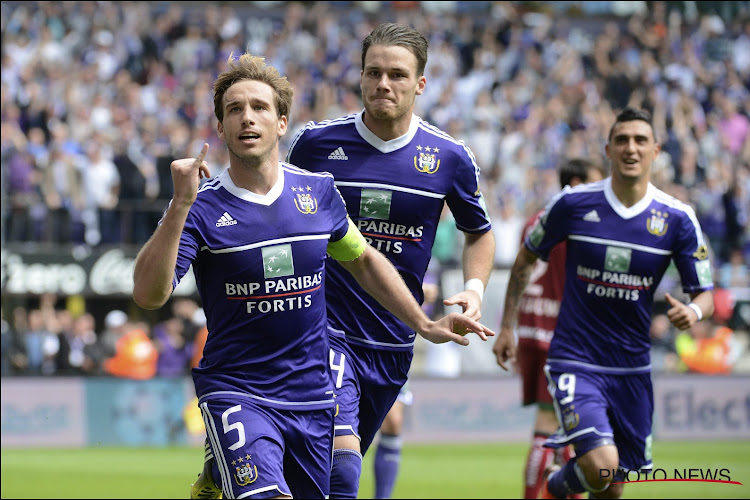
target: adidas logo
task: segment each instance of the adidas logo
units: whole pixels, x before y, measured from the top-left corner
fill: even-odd
[[[348,155],[347,157],[342,147],[340,147],[335,150],[329,154],[328,159],[335,160],[348,160]]]
[[[597,210],[593,210],[589,212],[583,217],[584,222],[585,221],[592,222],[600,222],[601,220],[596,211]]]
[[[239,222],[237,220],[233,219],[231,215],[230,215],[226,212],[224,212],[224,213],[219,219],[216,223],[216,227],[219,227],[235,225]]]

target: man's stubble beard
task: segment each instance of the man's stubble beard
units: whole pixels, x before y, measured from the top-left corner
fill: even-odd
[[[394,122],[399,120],[404,117],[407,113],[408,109],[395,108],[381,109],[374,110],[371,106],[366,106],[365,109],[367,114],[369,114],[373,119],[377,121],[381,121]]]
[[[264,161],[270,157],[275,144],[272,144],[271,147],[258,154],[255,153],[256,149],[253,153],[237,154],[231,146],[227,142],[227,148],[229,152],[230,156],[234,156],[242,166],[254,167],[262,165]],[[277,139],[276,143],[277,145],[280,139]]]

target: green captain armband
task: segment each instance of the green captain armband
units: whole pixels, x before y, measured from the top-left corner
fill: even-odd
[[[345,236],[339,240],[334,242],[329,242],[327,249],[327,253],[336,260],[341,261],[351,261],[362,255],[366,249],[367,245],[366,241],[351,219],[348,219],[349,227]]]

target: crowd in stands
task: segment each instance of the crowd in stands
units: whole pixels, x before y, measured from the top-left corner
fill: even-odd
[[[287,75],[295,90],[288,134],[282,139],[282,155],[294,134],[310,120],[322,120],[360,111],[359,86],[362,37],[383,20],[409,23],[426,35],[430,43],[425,94],[417,98],[417,114],[466,143],[475,153],[497,240],[496,267],[509,267],[516,254],[523,221],[559,190],[556,168],[564,158],[582,156],[604,160],[604,144],[617,111],[630,104],[652,112],[657,139],[664,147],[653,172],[653,184],[694,207],[708,241],[718,287],[746,292],[750,286],[750,2],[626,2],[570,2],[222,2],[199,4],[176,2],[2,2],[2,29],[0,154],[2,162],[2,243],[72,244],[93,247],[105,245],[140,245],[148,239],[171,197],[170,162],[196,155],[205,141],[212,145],[207,160],[214,176],[228,166],[227,149],[218,145],[211,84],[230,55],[248,51],[262,56]],[[447,210],[434,250],[441,265],[456,265],[461,243]],[[59,318],[75,345],[90,345],[92,325],[85,317]],[[168,323],[147,332],[153,342],[175,342],[181,325]],[[31,331],[50,321],[49,312],[31,310],[24,320]],[[51,361],[44,355],[26,361],[42,374]],[[84,361],[75,370],[89,370],[84,348]]]
[[[152,325],[148,322],[130,317],[126,312],[116,309],[109,311],[104,318],[102,327],[98,329],[93,314],[67,305],[63,307],[57,305],[59,298],[53,294],[43,294],[40,298],[39,307],[28,310],[21,306],[14,307],[11,321],[2,320],[2,375],[53,376],[108,376],[138,380],[144,380],[156,377],[182,377],[190,374],[190,369],[197,366],[202,354],[207,334],[205,314],[193,298],[174,298],[171,302],[171,313],[167,318]]]

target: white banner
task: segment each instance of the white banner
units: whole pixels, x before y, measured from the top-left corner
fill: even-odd
[[[535,415],[534,407],[522,407],[520,380],[517,376],[500,376],[494,377],[464,377],[456,378],[412,377],[408,384],[414,395],[414,402],[405,412],[403,437],[406,442],[438,443],[443,442],[525,442],[530,439]],[[87,401],[85,387],[87,379],[65,378],[7,378],[2,378],[2,445],[11,447],[87,446],[87,438],[103,432],[117,444],[116,434],[107,430],[112,424],[95,411],[102,401]],[[726,376],[676,375],[654,377],[655,407],[653,432],[656,440],[750,440],[750,376]],[[185,391],[169,404],[175,420],[182,420],[182,413],[195,408],[190,379],[185,379]],[[186,443],[199,444],[204,440],[199,420],[195,429],[186,429]],[[136,420],[139,416],[124,412],[119,418]],[[88,398],[96,397],[97,391],[89,391]],[[183,438],[178,436],[175,442],[183,443]],[[125,427],[131,425],[124,421],[119,424]],[[88,421],[87,415],[97,420]],[[189,427],[190,418],[184,422]],[[151,384],[158,386],[158,379]]]
[[[3,378],[0,394],[1,416],[1,439],[3,447],[56,447],[61,446],[80,447],[86,445],[86,430],[87,426],[84,381],[79,378]]]
[[[516,376],[492,377],[430,378],[414,377],[410,379],[409,386],[414,395],[414,404],[406,410],[403,439],[412,442],[521,442],[530,440],[535,416],[535,409],[521,406],[521,393],[520,378]],[[750,376],[675,375],[671,376],[655,376],[653,380],[655,404],[653,431],[656,440],[750,440]]]
[[[703,440],[720,439],[741,440],[750,438],[750,376],[709,376],[693,374],[654,377],[655,411],[653,430],[655,439],[668,440]]]

